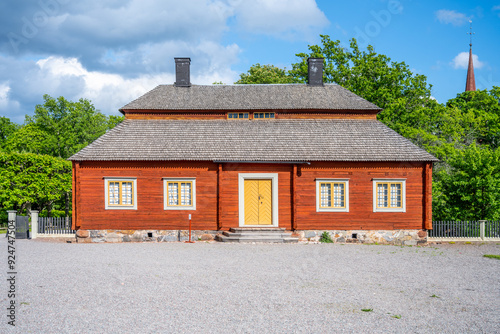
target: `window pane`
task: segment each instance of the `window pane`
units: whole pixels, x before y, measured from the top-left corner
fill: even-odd
[[[275,113],[270,113],[270,118],[275,118]]]
[[[249,115],[248,113],[244,113],[244,118],[247,119]]]
[[[402,207],[401,202],[401,184],[397,183],[398,184],[391,184],[391,207]]]
[[[332,206],[331,199],[331,184],[329,183],[321,183],[321,207],[325,208],[330,207]]]
[[[124,205],[132,205],[132,182],[122,182],[122,194],[121,198],[122,200],[121,204]]]
[[[377,199],[378,207],[388,207],[388,184],[377,184]]]
[[[179,205],[178,200],[178,183],[170,182],[168,182],[168,205],[173,206]]]
[[[334,207],[344,207],[345,189],[344,191],[345,184],[343,183],[335,183],[334,186]]]
[[[119,182],[109,182],[108,190],[109,192],[109,204],[112,205],[119,205]]]
[[[181,183],[181,205],[186,206],[192,205],[191,204],[191,183],[183,183],[185,182]]]

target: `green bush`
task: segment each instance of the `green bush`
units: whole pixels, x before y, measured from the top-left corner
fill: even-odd
[[[332,241],[330,234],[326,231],[324,231],[321,236],[319,240],[322,243],[333,243],[333,239]]]

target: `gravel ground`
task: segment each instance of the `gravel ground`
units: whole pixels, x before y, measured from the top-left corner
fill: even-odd
[[[195,332],[218,333],[283,333],[353,332],[386,333],[427,333],[500,332],[500,260],[481,257],[485,254],[500,254],[500,243],[461,245],[442,244],[425,247],[406,247],[371,245],[308,244],[140,243],[106,244],[82,244],[28,240],[16,240],[17,278],[17,326],[12,328],[6,324],[7,290],[6,278],[7,246],[5,238],[0,238],[3,265],[0,298],[2,311],[0,332],[5,333],[190,333]],[[373,309],[367,313],[361,309]]]

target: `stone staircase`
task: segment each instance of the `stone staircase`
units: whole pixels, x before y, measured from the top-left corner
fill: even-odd
[[[298,242],[298,237],[292,237],[292,232],[285,232],[285,228],[265,227],[249,227],[247,228],[230,228],[230,231],[224,231],[222,235],[218,234],[215,239],[216,240],[222,242],[242,242],[247,243],[252,242],[275,243],[294,243]]]

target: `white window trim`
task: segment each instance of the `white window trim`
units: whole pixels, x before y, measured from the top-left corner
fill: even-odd
[[[164,205],[164,210],[196,210],[196,178],[181,178],[170,177],[166,178],[163,178],[163,185]],[[168,206],[168,191],[167,187],[168,181],[181,182],[192,182],[192,205],[190,206]]]
[[[316,179],[316,212],[349,212],[349,179]],[[321,208],[321,188],[320,184],[323,182],[339,182],[345,183],[345,208]]]
[[[279,215],[278,214],[278,173],[238,173],[239,207],[239,227],[264,227],[268,226],[277,227],[279,226],[278,219]],[[245,179],[270,179],[272,182],[272,225],[245,225],[245,212],[244,183]]]
[[[384,178],[380,179],[372,179],[373,187],[373,212],[406,212],[406,179],[397,179],[387,178]],[[377,191],[376,186],[377,182],[398,182],[402,183],[402,208],[377,208]]]
[[[137,210],[137,179],[132,177],[104,177],[104,184],[105,190],[104,194],[105,200],[105,210]],[[109,205],[109,195],[108,182],[112,182],[115,181],[132,181],[133,185],[133,206],[113,205]]]

